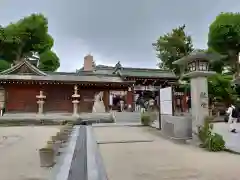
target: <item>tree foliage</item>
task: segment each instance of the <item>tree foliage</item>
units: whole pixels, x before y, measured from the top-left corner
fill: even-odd
[[[1,59],[0,60],[0,72],[7,69],[11,67],[11,65],[8,61]]]
[[[177,74],[179,74],[179,69],[177,65],[173,65],[172,63],[177,60],[185,56],[186,56],[193,51],[193,46],[191,36],[187,35],[185,31],[185,25],[183,25],[172,30],[171,32],[159,37],[156,42],[157,43],[153,43],[153,47],[154,46],[157,53],[157,56],[160,60],[159,65],[160,69],[163,69],[172,70]]]
[[[217,100],[225,103],[226,104],[227,104],[233,100],[236,99],[236,93],[235,88],[233,88],[231,83],[232,77],[231,75],[227,75],[217,74],[208,78],[208,87],[209,95],[211,98],[215,98]]]
[[[31,58],[33,54],[41,54],[47,51],[50,51],[52,47],[54,42],[52,37],[48,33],[48,22],[44,15],[40,14],[33,14],[20,20],[15,23],[11,23],[4,27],[0,25],[0,56],[8,62],[10,63],[14,62],[15,63],[19,61],[24,58]],[[49,67],[49,69],[55,69],[53,66],[53,68]],[[44,62],[44,64],[52,64],[48,63]],[[1,66],[0,69],[4,69]]]
[[[222,64],[226,65],[227,67],[228,65],[233,69],[230,71],[234,71],[238,73],[239,73],[239,66],[238,57],[240,50],[240,14],[238,13],[221,13],[216,17],[215,21],[211,24],[209,28],[208,41],[208,47],[221,54],[223,54],[227,56],[228,57],[222,60]]]
[[[57,55],[52,51],[49,50],[44,52],[39,55],[40,60],[39,69],[43,70],[44,71],[54,71],[58,69],[60,65],[59,59]]]

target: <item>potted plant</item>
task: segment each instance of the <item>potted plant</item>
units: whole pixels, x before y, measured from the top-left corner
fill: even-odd
[[[62,144],[61,140],[58,140],[60,139],[56,136],[52,136],[53,149],[54,149],[56,155],[59,155],[59,148],[60,148]],[[52,141],[48,142],[49,143]]]
[[[55,155],[55,154],[52,144],[47,144],[46,147],[39,149],[40,165],[42,167],[52,167],[55,163],[54,159]]]
[[[151,122],[151,117],[149,113],[145,112],[146,113],[142,113],[141,116],[141,122],[143,126],[147,126],[151,125],[152,121]]]
[[[56,135],[51,137],[52,141],[54,141],[54,142],[59,140],[59,137]]]
[[[57,133],[57,134],[62,142],[66,142],[68,140],[69,134],[68,130],[64,129],[61,129],[60,132]]]

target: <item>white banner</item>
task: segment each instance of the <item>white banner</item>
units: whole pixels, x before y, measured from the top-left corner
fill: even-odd
[[[174,114],[173,113],[172,104],[172,87],[166,87],[168,88],[164,88],[160,89],[160,106],[161,114],[170,115]]]

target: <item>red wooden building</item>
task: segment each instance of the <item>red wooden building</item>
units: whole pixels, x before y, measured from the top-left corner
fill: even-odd
[[[43,112],[73,112],[73,102],[74,86],[78,86],[78,93],[80,97],[76,99],[79,100],[78,106],[79,112],[92,112],[92,108],[95,94],[102,91],[103,93],[103,100],[105,107],[108,107],[109,90],[129,90],[129,101],[132,95],[131,89],[133,82],[129,81],[125,81],[120,77],[116,75],[92,75],[85,73],[63,73],[59,72],[49,73],[41,71],[26,60],[22,60],[22,61],[10,68],[0,73],[0,104],[1,108],[5,108],[5,111],[14,113],[23,112],[38,112],[38,104],[37,102],[39,99],[44,101],[43,108]],[[41,92],[45,97],[38,98]]]
[[[126,103],[131,104],[133,109],[134,95],[140,87],[157,87],[167,82],[176,82],[177,79],[173,73],[154,69],[124,68],[119,63],[114,67],[103,67],[95,66],[92,55],[87,55],[84,60],[84,67],[76,72],[71,73],[63,72],[44,72],[40,70],[28,60],[22,60],[10,68],[0,73],[0,109],[4,108],[6,113],[33,112],[31,113],[65,112],[70,113],[74,112],[74,105],[76,102],[77,112],[92,112],[94,100],[96,94],[102,92],[106,112],[109,106],[110,91],[126,91]]]

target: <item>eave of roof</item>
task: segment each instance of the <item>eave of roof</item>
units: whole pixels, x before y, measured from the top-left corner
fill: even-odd
[[[24,59],[25,60],[22,60],[18,63],[10,68],[5,70],[1,72],[0,71],[0,75],[7,75],[15,71],[20,68],[24,65],[25,65],[29,68],[35,73],[37,74],[35,75],[43,76],[47,76],[47,74],[37,68],[28,61]]]
[[[119,73],[121,73],[121,76],[126,77],[134,77],[151,78],[170,78],[177,79],[177,77],[173,72],[157,70],[153,69],[155,70],[149,69],[139,69],[131,70],[123,68]]]
[[[75,75],[50,75],[46,76],[30,75],[0,75],[0,80],[17,80],[22,81],[20,80],[43,81],[49,81],[68,82],[84,82],[109,83],[122,83],[124,84],[133,83],[133,81],[125,81],[121,79],[123,78],[117,77],[100,76],[88,75],[81,76]]]

